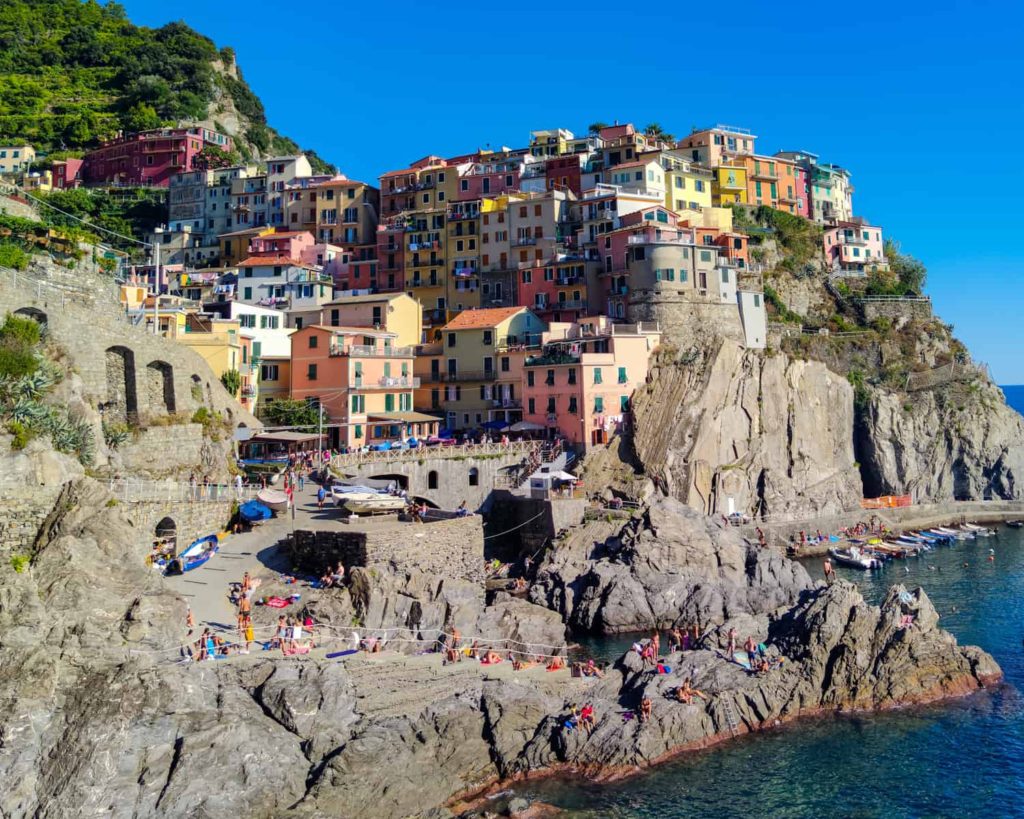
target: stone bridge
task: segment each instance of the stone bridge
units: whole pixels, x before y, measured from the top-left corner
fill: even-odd
[[[543,456],[540,442],[523,442],[479,444],[349,454],[334,457],[331,464],[332,472],[339,476],[396,480],[411,496],[443,509],[454,509],[464,500],[470,510],[481,509],[496,486],[509,485],[522,473],[524,464],[539,464]]]

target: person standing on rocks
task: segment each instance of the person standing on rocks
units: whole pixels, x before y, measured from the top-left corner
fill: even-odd
[[[646,693],[641,700],[639,712],[639,720],[641,723],[646,722],[651,718],[653,705],[652,701]]]
[[[735,628],[730,628],[727,637],[727,652],[729,657],[732,658],[735,653],[736,647],[736,633]]]
[[[834,570],[832,565],[830,559],[826,557],[823,563],[824,576],[827,584],[831,585],[834,579]]]

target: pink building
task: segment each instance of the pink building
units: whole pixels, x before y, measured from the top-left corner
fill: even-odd
[[[850,221],[842,221],[824,231],[823,242],[827,261],[833,270],[847,272],[855,275],[884,269],[888,266],[884,254],[883,228],[870,225],[860,217]]]
[[[99,185],[168,187],[171,175],[195,169],[203,163],[197,161],[204,148],[209,145],[228,151],[232,146],[231,138],[201,127],[159,129],[122,136],[105,143],[85,157],[82,176],[86,184]]]
[[[262,256],[266,255],[283,256],[292,259],[300,259],[308,264],[314,264],[311,254],[315,255],[313,250],[316,246],[313,234],[308,231],[281,231],[254,236],[250,241],[249,250],[250,256]]]
[[[70,158],[65,160],[54,161],[52,165],[53,187],[57,189],[67,189],[80,187],[82,181],[81,174],[84,163],[84,159]]]
[[[523,167],[523,159],[519,157],[503,159],[486,157],[481,157],[459,176],[455,199],[461,201],[478,199],[510,192],[518,191],[520,187],[520,178]]]
[[[603,316],[571,324],[553,327],[540,354],[527,357],[524,363],[523,397],[524,401],[523,419],[546,428],[550,437],[559,433],[578,449],[605,443],[628,422],[633,392],[645,383],[651,355],[660,344],[660,333],[656,326],[612,324]]]

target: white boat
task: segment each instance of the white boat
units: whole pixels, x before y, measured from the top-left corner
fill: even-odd
[[[348,500],[370,500],[386,496],[371,488],[362,486],[334,484],[331,488],[332,499],[336,506],[343,506]]]
[[[975,524],[966,523],[962,526],[967,530],[973,532],[979,537],[988,537],[995,533],[992,530],[982,526],[975,525]]]
[[[267,488],[259,491],[256,496],[257,499],[272,510],[277,512],[286,511],[288,508],[288,494],[277,490]]]
[[[830,556],[834,559],[837,564],[859,569],[868,570],[877,568],[881,568],[881,562],[876,558],[865,555],[856,547],[852,547],[848,549],[843,549],[833,548],[829,550]]]
[[[371,514],[403,511],[407,505],[406,501],[398,497],[387,495],[376,495],[372,497],[360,498],[351,498],[344,501],[343,507],[350,512],[357,514]]]

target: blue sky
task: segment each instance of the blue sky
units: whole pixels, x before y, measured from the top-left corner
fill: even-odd
[[[1024,11],[1009,2],[789,3],[775,10],[763,3],[628,6],[594,1],[570,7],[418,2],[341,3],[310,0],[300,3],[192,4],[196,9],[149,0],[121,0],[134,23],[155,26],[180,18],[221,45],[234,46],[245,77],[264,102],[271,125],[365,182],[429,153],[454,155],[488,145],[524,145],[532,128],[566,127],[581,133],[594,120],[660,124],[675,135],[714,122],[748,126],[760,137],[757,150],[806,149],[852,170],[855,211],[881,226],[927,264],[936,312],[955,327],[978,361],[988,362],[998,383],[1024,383],[1024,364],[1014,327],[1024,319],[1022,224],[1024,220],[1024,174],[1018,148],[1024,127],[1024,49],[1020,48]]]

